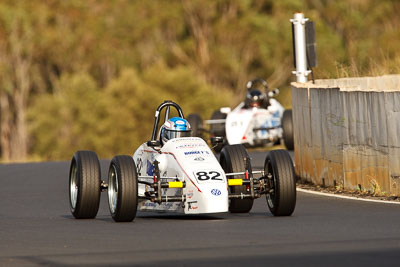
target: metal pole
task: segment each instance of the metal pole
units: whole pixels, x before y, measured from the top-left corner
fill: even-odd
[[[296,71],[291,72],[297,76],[297,82],[303,83],[307,82],[307,76],[311,71],[307,70],[306,44],[305,33],[305,22],[308,21],[308,18],[304,18],[304,13],[295,13],[294,18],[290,20],[294,26],[295,47]]]

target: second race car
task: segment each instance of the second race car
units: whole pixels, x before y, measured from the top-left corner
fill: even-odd
[[[188,119],[193,128],[193,135],[202,137],[204,131],[209,132],[211,137],[219,136],[224,138],[225,142],[214,149],[218,152],[221,150],[223,145],[230,144],[242,144],[248,147],[254,147],[277,144],[283,141],[287,149],[294,150],[293,132],[292,111],[284,109],[282,105],[274,98],[279,92],[278,88],[269,92],[266,81],[261,79],[255,79],[247,83],[247,94],[245,100],[232,110],[228,107],[221,108],[213,113],[210,120],[202,121],[201,117],[197,114],[189,114]],[[255,86],[261,84],[265,92],[257,88]],[[204,124],[209,125],[209,128],[204,127]]]

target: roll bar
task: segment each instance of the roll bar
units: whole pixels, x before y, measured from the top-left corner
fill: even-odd
[[[165,100],[164,102],[160,104],[156,110],[155,114],[155,118],[153,130],[151,139],[148,143],[149,146],[158,146],[156,136],[159,123],[160,119],[160,116],[162,109],[167,108],[165,114],[165,121],[168,120],[170,111],[170,107],[174,107],[177,111],[179,115],[179,117],[184,118],[184,116],[181,108],[178,104],[174,102],[169,100]]]

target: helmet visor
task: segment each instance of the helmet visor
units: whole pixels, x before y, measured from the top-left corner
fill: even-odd
[[[190,137],[191,135],[191,130],[182,131],[170,130],[166,129],[165,132],[165,138],[168,140],[175,138],[186,137]]]

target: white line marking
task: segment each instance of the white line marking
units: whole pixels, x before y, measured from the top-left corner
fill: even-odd
[[[328,193],[317,192],[312,190],[308,190],[300,188],[296,188],[297,191],[306,193],[324,196],[329,197],[334,197],[338,198],[354,200],[370,202],[382,203],[389,204],[395,204],[399,205],[400,203],[400,202],[392,201],[379,200],[369,199],[360,198],[356,197],[352,197],[334,194]]]

